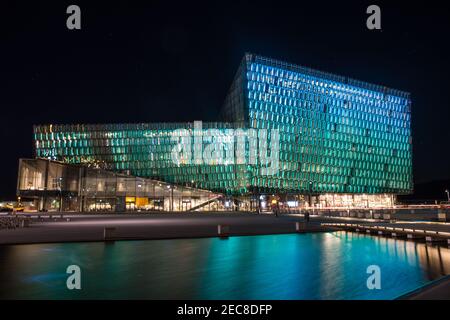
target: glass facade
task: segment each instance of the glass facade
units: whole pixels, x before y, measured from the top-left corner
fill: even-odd
[[[197,164],[192,161],[173,162],[172,154],[173,150],[179,142],[174,138],[173,133],[180,129],[193,133],[194,129],[194,123],[170,124],[164,123],[162,124],[115,124],[93,125],[42,125],[34,127],[34,133],[36,152],[36,157],[62,161],[68,163],[86,165],[129,174],[136,176],[151,178],[177,184],[215,191],[223,191],[227,193],[246,192],[245,171],[243,165],[211,164]],[[211,129],[218,130],[219,134],[231,128],[232,124],[222,123],[202,123],[202,132],[206,132]],[[188,143],[195,156],[195,142],[192,138]],[[207,143],[206,133],[201,142]]]
[[[303,193],[410,193],[413,187],[412,172],[411,101],[408,93],[298,66],[250,54],[246,54],[226,100],[222,114],[225,120],[231,122],[245,122],[250,128],[261,129],[278,129],[280,133],[280,146],[279,150],[280,170],[276,175],[261,177],[255,172],[251,174],[251,186],[269,192],[280,190],[297,191]]]
[[[118,212],[133,211],[187,211],[194,210],[199,211],[220,210],[224,208],[221,202],[222,195],[207,190],[203,190],[170,184],[150,179],[121,174],[97,168],[62,163],[44,159],[21,159],[19,165],[17,194],[23,198],[33,199],[35,210],[44,211],[78,211],[91,212],[114,211]]]
[[[412,174],[411,101],[408,93],[294,65],[250,54],[246,54],[240,65],[221,110],[221,123],[204,123],[201,132],[214,130],[216,138],[207,135],[195,140],[195,123],[71,125],[38,125],[34,127],[35,156],[75,164],[81,164],[184,185],[231,194],[288,193],[311,194],[396,194],[411,193],[413,184]],[[261,173],[262,162],[241,163],[197,162],[198,143],[205,144],[208,140],[227,136],[227,131],[240,128],[247,130],[247,134],[267,130],[268,153],[277,152],[279,161],[278,170],[270,175]],[[173,150],[180,141],[172,139],[174,130],[182,130],[193,137],[181,142],[194,153],[191,159],[183,158],[173,161]],[[248,159],[252,156],[252,141],[247,141],[243,149],[233,148],[235,158],[242,156]],[[274,136],[270,130],[276,130],[279,136],[277,149],[273,142]]]

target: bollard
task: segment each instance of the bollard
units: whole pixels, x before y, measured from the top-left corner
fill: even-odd
[[[30,218],[26,218],[24,221],[24,227],[29,227],[30,226],[30,222],[31,222]]]
[[[115,237],[115,233],[116,229],[115,227],[104,227],[104,239],[105,241],[109,241],[113,239]]]
[[[295,228],[296,232],[300,232],[303,228],[304,231],[305,227],[304,224],[303,224],[300,222],[296,222],[295,224]]]
[[[438,210],[438,221],[441,222],[445,222],[447,221],[447,217],[445,216],[447,216],[445,210],[439,209]]]
[[[407,239],[421,239],[426,237],[424,236],[419,234],[415,234],[414,233],[410,234],[407,234]]]
[[[227,225],[218,225],[218,233],[219,237],[223,239],[227,239],[229,235],[229,226]]]
[[[426,242],[429,243],[439,243],[446,242],[446,240],[442,238],[429,236],[426,236],[425,239]],[[448,243],[448,238],[447,241]]]

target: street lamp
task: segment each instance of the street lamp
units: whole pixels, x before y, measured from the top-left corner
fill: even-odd
[[[450,198],[449,191],[447,188],[445,191],[447,195],[448,201],[450,201]]]
[[[312,206],[312,192],[313,182],[311,181],[309,181],[309,205]]]
[[[312,206],[312,200],[313,182],[311,181],[309,181],[309,205]],[[304,216],[305,222],[309,222],[309,207],[305,212]],[[314,206],[312,209],[312,214],[314,214]]]
[[[173,211],[174,211],[174,190],[175,186],[167,185],[167,189],[171,191],[171,195],[170,210]]]
[[[59,188],[60,197],[59,202],[59,211],[62,212],[62,182],[63,178],[61,177],[59,177],[59,184],[58,182]]]

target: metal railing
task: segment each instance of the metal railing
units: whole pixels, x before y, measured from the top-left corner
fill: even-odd
[[[382,226],[371,226],[358,224],[348,223],[321,223],[322,226],[335,227],[342,227],[374,230],[379,231],[393,231],[407,233],[421,233],[424,235],[436,235],[448,238],[450,238],[450,232],[430,230],[421,229],[396,227]]]
[[[19,228],[28,227],[30,223],[30,218],[21,216],[0,216],[0,229],[14,229]]]

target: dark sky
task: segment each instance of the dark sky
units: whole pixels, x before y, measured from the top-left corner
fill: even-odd
[[[428,2],[419,3],[344,1],[280,1],[264,2],[230,1],[220,2],[211,0],[203,3],[195,1],[149,1],[147,5],[125,1],[120,2],[38,1],[28,4],[22,1],[2,2],[0,32],[1,36],[0,91],[1,118],[0,135],[2,145],[0,198],[12,198],[15,192],[18,158],[32,156],[32,125],[42,123],[101,123],[214,120],[244,52],[251,52],[411,92],[413,113],[414,173],[416,182],[450,178],[450,110],[449,106],[450,66],[447,44],[450,33],[450,11],[440,4]],[[376,3],[382,9],[382,31],[371,31],[366,28],[366,6]],[[80,5],[82,13],[82,30],[72,32],[66,28],[66,7],[71,4]]]

